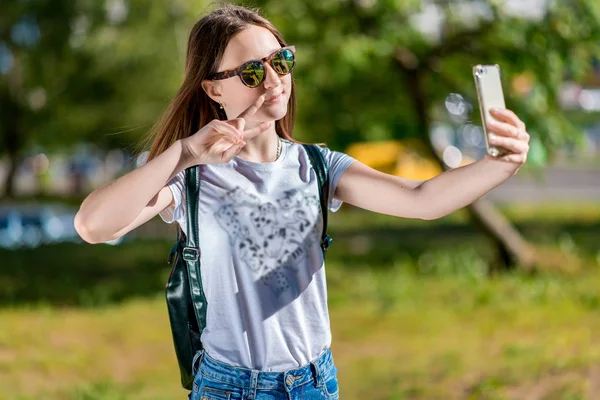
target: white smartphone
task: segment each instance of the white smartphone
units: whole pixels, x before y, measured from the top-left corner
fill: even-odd
[[[495,107],[500,108],[505,108],[505,104],[500,75],[500,67],[497,65],[474,65],[473,72],[483,127],[486,150],[489,155],[496,157],[510,153],[505,148],[490,146],[489,144],[487,128],[487,122],[494,119],[489,112],[490,109]]]

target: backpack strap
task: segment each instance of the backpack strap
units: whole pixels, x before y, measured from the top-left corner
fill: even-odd
[[[185,246],[182,250],[182,257],[186,261],[187,265],[188,278],[190,286],[190,292],[199,328],[206,326],[206,305],[207,303],[203,289],[200,272],[200,251],[198,234],[199,230],[198,221],[198,205],[200,186],[200,174],[197,166],[186,168],[185,172],[187,209],[186,210],[187,226],[186,241]]]
[[[316,172],[319,189],[320,202],[323,220],[323,230],[320,244],[324,254],[332,242],[332,238],[327,233],[328,210],[329,184],[329,179],[328,168],[318,145],[310,144],[303,144],[313,168]]]

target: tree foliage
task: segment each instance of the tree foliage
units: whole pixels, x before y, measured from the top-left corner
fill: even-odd
[[[297,78],[301,87],[301,133],[315,140],[322,138],[341,146],[357,140],[420,137],[426,135],[414,105],[413,79],[421,79],[424,98],[431,119],[444,119],[445,115],[441,107],[446,96],[451,92],[461,93],[476,106],[476,98],[471,70],[474,64],[499,64],[502,68],[507,106],[516,111],[528,126],[536,141],[549,151],[581,137],[581,132],[574,128],[560,106],[559,91],[564,80],[583,82],[591,72],[592,61],[600,56],[600,3],[593,0],[549,1],[539,9],[531,7],[527,12],[512,11],[505,2],[481,0],[465,1],[331,0],[286,2],[266,0],[258,4],[284,33],[290,43],[297,43],[299,63]],[[479,120],[476,112],[472,117]]]
[[[504,2],[488,0],[456,1],[396,0],[258,0],[248,5],[256,6],[282,31],[288,42],[297,45],[298,63],[295,73],[299,94],[298,136],[304,140],[323,141],[340,149],[356,141],[425,137],[427,132],[415,101],[415,79],[419,85],[429,121],[447,119],[442,104],[448,93],[457,92],[476,104],[471,66],[478,63],[498,63],[502,66],[507,104],[525,121],[539,144],[550,151],[580,137],[559,105],[559,90],[564,79],[583,81],[590,72],[592,60],[600,54],[600,4],[594,0],[549,1],[533,16],[511,12]],[[205,1],[106,0],[102,2],[57,0],[52,2],[34,0],[4,3],[0,17],[0,71],[0,153],[20,153],[30,143],[61,148],[85,139],[106,147],[126,147],[148,131],[175,92],[183,76],[183,59],[188,33],[196,19],[209,10]]]

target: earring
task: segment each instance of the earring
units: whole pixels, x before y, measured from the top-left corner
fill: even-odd
[[[223,108],[223,103],[218,103],[220,104],[220,108],[223,109],[224,107]]]

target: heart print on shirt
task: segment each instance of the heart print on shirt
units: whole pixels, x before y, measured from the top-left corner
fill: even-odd
[[[239,186],[226,193],[222,199],[226,204],[222,205],[215,214],[218,223],[228,234],[231,247],[241,262],[253,271],[255,275],[278,296],[291,287],[291,283],[296,275],[299,261],[307,256],[307,250],[320,238],[320,206],[318,197],[295,189],[285,191],[283,197],[276,200],[277,204],[269,202],[261,202],[258,196],[244,192]]]

